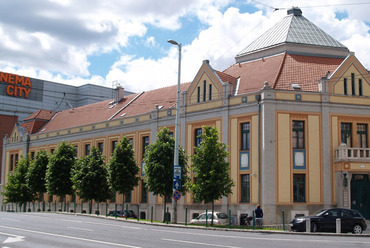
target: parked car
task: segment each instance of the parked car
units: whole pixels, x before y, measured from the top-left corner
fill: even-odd
[[[123,210],[125,211],[119,210],[112,210],[114,211],[109,211],[108,216],[114,216],[126,218],[126,213],[128,218],[137,218],[137,215],[132,211],[134,210]]]
[[[355,234],[360,234],[367,229],[366,221],[362,215],[356,210],[351,209],[335,208],[329,209],[323,209],[314,213],[310,216],[304,216],[295,218],[291,221],[290,226],[293,231],[306,231],[306,220],[310,218],[311,226],[311,232],[336,232],[336,220],[338,217],[341,221],[341,232],[346,233],[351,232]]]
[[[209,225],[210,223],[211,225],[212,217],[212,212],[208,212],[206,216],[206,213],[204,213],[200,214],[197,218],[191,220],[190,224],[206,224],[206,218]],[[214,212],[214,215],[213,224],[218,225],[227,225],[228,223],[228,215],[224,213],[218,212]],[[207,216],[207,219],[206,217]]]

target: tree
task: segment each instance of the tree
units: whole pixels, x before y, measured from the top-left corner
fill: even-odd
[[[76,162],[72,170],[72,176],[73,188],[77,195],[78,195],[85,200],[90,201],[94,200],[97,202],[103,202],[110,198],[110,192],[108,181],[108,172],[107,167],[104,161],[104,157],[97,148],[93,147],[91,148],[90,155],[83,157],[79,158]]]
[[[48,156],[45,150],[43,150],[36,153],[35,159],[31,161],[29,169],[27,174],[28,184],[29,187],[35,199],[36,199],[37,194],[39,200],[43,200],[43,195],[46,191],[46,174],[48,162]]]
[[[149,188],[149,191],[156,195],[167,198],[172,196],[173,190],[173,178],[174,156],[174,147],[175,141],[168,128],[163,128],[157,135],[157,140],[152,144],[148,146],[146,150],[144,159],[145,165],[145,174],[146,178],[145,181]],[[187,170],[186,163],[187,165],[187,158],[183,149],[180,147],[179,154],[179,164],[182,168],[181,193],[185,194],[186,190],[186,182],[188,181]],[[166,210],[166,199],[164,202],[164,216],[166,216],[165,212]]]
[[[72,167],[74,166],[75,160],[75,154],[74,147],[69,143],[64,141],[59,144],[56,150],[50,155],[49,160],[48,166],[46,174],[46,186],[48,194],[56,195],[62,197],[69,194],[73,193],[72,187],[71,174]]]
[[[131,146],[128,137],[124,136],[117,145],[114,151],[111,159],[108,164],[109,182],[112,191],[120,193],[123,197],[122,206],[122,210],[124,210],[124,199],[125,195],[131,192],[135,186],[137,186],[140,178],[139,175],[140,169],[137,165],[134,156],[134,152]]]
[[[202,141],[199,146],[195,148],[195,153],[192,157],[192,170],[194,174],[194,183],[189,185],[196,201],[203,201],[206,203],[212,203],[212,218],[211,225],[213,225],[214,201],[219,200],[222,196],[226,196],[232,193],[232,188],[234,184],[229,174],[229,164],[226,160],[229,155],[226,145],[218,141],[218,130],[214,127],[203,127],[204,131],[204,135],[201,135]]]
[[[28,156],[21,158],[18,163],[13,172],[10,173],[9,176],[7,185],[5,185],[4,195],[6,198],[6,202],[11,202],[19,204],[20,208],[24,204],[28,202],[33,200],[32,194],[28,186],[27,179],[27,174],[30,162]],[[24,205],[24,211],[26,211],[26,205]]]

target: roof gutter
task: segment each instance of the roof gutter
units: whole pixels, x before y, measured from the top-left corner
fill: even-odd
[[[119,114],[119,113],[127,107],[139,97],[146,91],[144,91],[140,93],[136,96],[129,102],[120,109],[107,120],[109,121]]]

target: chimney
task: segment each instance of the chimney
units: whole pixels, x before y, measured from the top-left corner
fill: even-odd
[[[121,101],[124,97],[124,89],[121,85],[117,85],[117,86],[114,90],[114,102],[117,103]]]

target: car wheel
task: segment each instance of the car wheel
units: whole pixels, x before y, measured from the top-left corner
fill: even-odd
[[[318,227],[317,223],[313,222],[311,224],[311,232],[318,232]]]
[[[357,224],[356,223],[353,227],[352,232],[354,234],[361,234],[363,230],[361,225]]]

